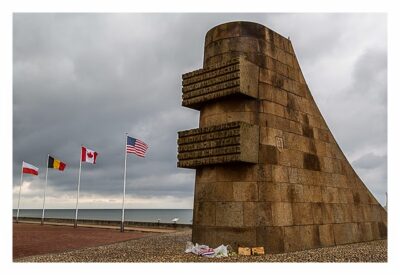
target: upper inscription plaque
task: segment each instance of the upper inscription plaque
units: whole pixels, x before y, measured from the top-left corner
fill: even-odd
[[[220,63],[214,65],[206,68],[187,73],[182,75],[182,105],[191,108],[199,110],[204,102],[231,95],[238,94],[249,96],[254,98],[258,98],[258,87],[257,87],[259,71],[256,65],[248,61],[243,57],[239,57],[228,62]]]
[[[257,163],[258,159],[258,143],[259,133],[258,126],[249,124],[242,122],[232,122],[230,123],[209,127],[194,129],[178,132],[178,167],[189,168],[194,168],[198,166],[235,162],[239,162]]]

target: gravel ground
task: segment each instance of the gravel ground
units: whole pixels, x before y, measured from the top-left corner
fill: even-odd
[[[15,260],[15,262],[387,262],[387,241],[385,240],[354,244],[289,253],[258,256],[240,256],[236,255],[225,258],[212,259],[184,253],[186,242],[191,240],[191,230],[186,230],[167,234],[146,237],[139,239],[95,247],[82,249],[61,253],[27,257]]]

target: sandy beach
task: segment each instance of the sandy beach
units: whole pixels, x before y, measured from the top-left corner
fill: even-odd
[[[387,262],[387,241],[385,240],[309,250],[297,252],[278,254],[268,254],[261,256],[232,256],[225,258],[207,258],[184,253],[186,242],[191,241],[191,229],[180,229],[174,232],[168,233],[120,232],[114,229],[86,228],[80,228],[76,229],[64,226],[42,226],[43,231],[48,231],[42,239],[35,237],[36,241],[31,243],[31,247],[48,247],[47,251],[38,251],[30,256],[25,256],[21,253],[15,253],[22,248],[16,244],[23,240],[18,238],[19,232],[23,232],[22,228],[28,228],[34,229],[41,226],[32,224],[14,224],[14,257],[14,262],[283,262]],[[32,234],[38,234],[39,228],[30,232],[25,231],[24,238],[29,239]],[[50,236],[57,236],[57,242]],[[60,235],[58,231],[64,232],[64,235]]]

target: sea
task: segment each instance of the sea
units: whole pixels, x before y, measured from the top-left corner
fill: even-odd
[[[161,223],[173,223],[172,220],[178,218],[177,224],[192,224],[192,219],[193,209],[125,209],[125,221],[146,222],[158,222],[159,219]],[[121,209],[78,209],[78,219],[116,221],[121,221]],[[45,209],[45,218],[75,219],[75,209]],[[20,209],[19,217],[41,218],[42,214],[42,209]],[[16,218],[17,210],[13,208],[13,216]]]

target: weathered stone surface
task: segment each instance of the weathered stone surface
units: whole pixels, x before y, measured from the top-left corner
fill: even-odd
[[[247,181],[252,182],[257,181],[259,172],[257,168],[250,164],[246,165],[235,163],[228,166],[226,165],[220,165],[216,167],[216,176],[218,181],[239,182],[245,182]],[[268,170],[263,172],[267,173],[266,174],[266,178],[271,177],[270,173]]]
[[[260,145],[259,154],[259,162],[261,163],[274,164],[278,164],[278,150],[276,146],[268,145]]]
[[[259,96],[261,100],[267,100],[281,105],[285,107],[287,106],[287,91],[275,87],[271,84],[263,83],[259,82]]]
[[[283,227],[271,226],[261,226],[256,228],[257,236],[257,245],[264,246],[265,248],[266,253],[279,253],[284,251],[284,238]]]
[[[291,167],[296,168],[303,168],[303,153],[299,151],[296,150],[286,149],[283,150],[278,153],[278,163],[279,165]],[[299,178],[299,174],[298,172],[296,177],[297,178]]]
[[[290,183],[298,183],[298,169],[296,168],[288,168],[289,182]]]
[[[310,225],[314,223],[313,214],[312,204],[310,203],[292,203],[292,208],[293,224],[296,225]]]
[[[243,220],[243,203],[241,202],[217,202],[216,205],[216,225],[221,226],[240,227],[244,225]]]
[[[271,226],[272,224],[272,216],[271,203],[267,202],[243,202],[244,220],[244,221],[245,226]]]
[[[210,166],[205,166],[197,169],[196,170],[196,182],[212,182],[217,180],[216,175],[217,175],[216,171],[217,171],[216,167]]]
[[[284,251],[290,252],[291,251],[303,250],[304,248],[301,239],[302,237],[300,231],[300,226],[285,226],[284,228],[283,226],[284,232]]]
[[[319,235],[319,239],[322,246],[331,246],[335,245],[335,241],[333,231],[333,225],[331,224],[327,224],[323,225],[319,225],[318,227]]]
[[[335,241],[335,244],[339,245],[340,244],[352,243],[355,242],[355,239],[353,235],[353,224],[351,223],[343,223],[341,224],[333,224],[333,228]]]
[[[215,230],[216,232],[216,240],[220,243],[211,244],[212,247],[216,247],[222,244],[229,243],[235,250],[239,246],[252,247],[256,246],[256,227],[216,227],[210,230],[212,231]],[[211,229],[206,229],[209,230]]]
[[[303,187],[303,191],[306,203],[307,202],[313,202],[315,203],[322,202],[322,195],[321,188],[320,186],[310,185],[304,185]]]
[[[196,199],[196,201],[222,201],[226,200],[233,201],[234,199],[234,189],[232,183],[224,181],[219,182],[215,181],[216,182],[199,182],[199,183],[196,187],[195,193]]]
[[[387,213],[368,190],[351,166],[332,135],[313,98],[302,73],[290,41],[264,26],[248,22],[232,22],[212,28],[206,35],[203,68],[183,75],[182,105],[200,110],[199,128],[178,133],[178,167],[196,168],[196,181],[194,198],[193,241],[214,246],[228,244],[235,248],[239,246],[263,246],[268,254],[382,239],[387,237]]]
[[[335,222],[334,216],[334,212],[332,204],[326,203],[321,203],[322,222],[324,224],[331,224]]]
[[[203,244],[206,243],[210,246],[212,247],[216,247],[218,242],[216,236],[216,232],[214,229],[215,227],[197,225],[192,227],[192,241],[195,242]]]
[[[197,202],[194,208],[194,213],[193,224],[196,225],[206,225],[211,226],[216,224],[216,203],[214,202]]]
[[[357,224],[361,227],[360,228],[362,239],[361,241],[369,241],[373,240],[373,235],[372,230],[371,223],[367,223],[363,222],[364,223],[359,223]]]
[[[292,207],[292,203],[282,202],[273,202],[271,205],[272,213],[272,217],[273,225],[276,226],[286,226],[293,225]]]
[[[288,169],[286,166],[277,165],[273,165],[272,167],[272,171],[273,179],[275,182],[289,182]]]
[[[233,187],[233,200],[236,201],[257,201],[258,199],[258,187],[257,182],[229,182],[227,183]],[[227,187],[225,190],[228,189]]]
[[[304,197],[303,186],[299,184],[283,184],[285,183],[281,184],[281,200],[284,202],[303,202],[305,201]]]
[[[324,221],[322,211],[322,203],[312,203],[311,205],[312,209],[312,213],[314,224],[320,224],[320,225],[324,223]]]
[[[300,241],[302,244],[302,248],[305,249],[312,249],[321,247],[321,244],[319,234],[319,229],[317,225],[305,225],[300,227],[299,229],[301,237]]]
[[[281,201],[281,184],[280,184],[273,182],[261,181],[258,183],[259,191],[259,201],[277,202]]]
[[[303,167],[306,169],[312,170],[319,171],[321,170],[320,165],[320,164],[318,156],[314,155],[315,154],[304,153],[304,163]]]

